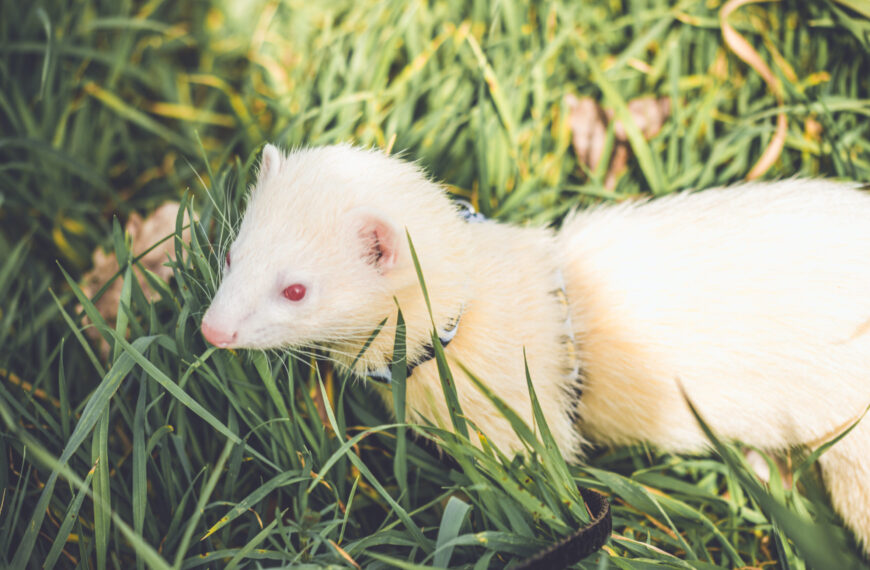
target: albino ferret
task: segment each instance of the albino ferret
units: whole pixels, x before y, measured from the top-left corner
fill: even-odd
[[[407,382],[407,417],[450,423],[435,361],[431,359],[431,324],[405,234],[406,228],[417,251],[447,357],[466,365],[531,425],[533,419],[524,370],[524,348],[538,398],[556,440],[565,456],[577,458],[585,440],[608,444],[649,443],[674,452],[701,450],[707,442],[680,393],[679,384],[718,434],[769,450],[818,444],[837,435],[859,418],[870,403],[870,196],[855,185],[816,180],[795,180],[741,185],[580,211],[568,218],[560,231],[467,220],[453,201],[415,166],[377,152],[342,146],[300,150],[287,155],[267,144],[239,234],[227,253],[223,280],[202,322],[202,333],[214,346],[235,348],[326,347],[337,362],[350,365],[380,321],[389,321],[353,369],[360,377],[382,377],[392,353],[397,300],[407,324],[408,362],[414,365]],[[865,420],[820,458],[823,474],[834,505],[865,548],[870,544],[870,420]],[[463,373],[455,373],[456,389],[464,413],[499,447],[516,450],[520,445],[511,427]],[[387,399],[390,388],[372,382]]]

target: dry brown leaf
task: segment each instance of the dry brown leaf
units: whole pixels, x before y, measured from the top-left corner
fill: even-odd
[[[568,109],[568,118],[569,126],[572,132],[572,141],[577,159],[591,170],[596,170],[604,150],[608,119],[603,110],[593,98],[589,97],[578,98],[569,93],[564,99]]]
[[[772,71],[744,37],[739,34],[728,22],[729,16],[740,7],[746,4],[779,0],[729,0],[720,11],[720,24],[725,42],[734,54],[750,66],[761,76],[775,96],[781,108],[784,101],[781,87]],[[787,119],[784,112],[780,111],[777,116],[775,133],[762,155],[747,175],[746,180],[752,180],[760,177],[774,164],[781,154],[785,144],[787,133]]]
[[[176,202],[166,202],[145,219],[136,213],[132,213],[124,229],[131,237],[133,255],[138,256],[175,231],[177,217],[180,204]],[[91,299],[119,270],[116,254],[104,252],[100,247],[93,252],[93,269],[83,276],[82,291]],[[171,268],[165,265],[168,260],[175,260],[174,240],[168,239],[150,251],[139,260],[140,265],[167,282],[172,274]],[[106,321],[111,324],[115,321],[124,280],[118,277],[95,303],[96,308]],[[134,273],[147,300],[156,300],[160,296],[148,284],[143,274],[134,266]],[[92,340],[98,343],[101,355],[106,359],[110,347],[94,327],[89,327],[84,331]],[[189,244],[190,234],[187,228],[181,236],[184,241]],[[184,225],[188,225],[189,221],[185,213]],[[81,311],[82,307],[78,306],[77,311]],[[85,324],[89,322],[85,317]]]
[[[805,139],[816,142],[820,141],[824,129],[822,124],[814,118],[807,118],[805,121]]]
[[[591,171],[595,171],[601,162],[605,148],[608,126],[614,118],[613,110],[605,110],[591,97],[579,98],[570,94],[565,97],[569,126],[572,132],[572,140],[577,159]],[[670,99],[645,96],[628,101],[628,110],[633,120],[647,140],[653,138],[661,129],[671,110]],[[604,186],[608,189],[613,189],[619,176],[626,170],[631,153],[627,134],[621,121],[616,120],[614,124],[614,144],[605,178]]]
[[[661,98],[650,96],[645,96],[630,100],[627,104],[630,115],[639,129],[647,140],[652,139],[661,129],[670,114],[670,99],[665,97]],[[617,120],[614,125],[614,133],[617,140],[623,142],[628,142],[628,136],[621,121]],[[614,113],[611,109],[607,113],[608,120],[612,120]]]

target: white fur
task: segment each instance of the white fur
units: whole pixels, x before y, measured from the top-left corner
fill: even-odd
[[[533,381],[554,436],[566,456],[577,456],[584,437],[610,445],[647,441],[671,451],[696,451],[706,444],[679,391],[678,381],[716,432],[770,450],[817,442],[858,418],[870,402],[870,195],[848,184],[796,180],[712,190],[577,212],[557,235],[546,229],[464,223],[442,190],[411,165],[375,152],[343,146],[298,151],[286,156],[267,145],[263,168],[232,251],[232,264],[204,319],[211,329],[235,333],[238,347],[327,346],[336,360],[348,366],[376,325],[386,317],[387,325],[355,369],[359,373],[385,365],[392,351],[396,298],[406,318],[411,360],[424,349],[431,327],[403,231],[407,229],[419,255],[438,327],[465,308],[458,333],[446,353],[469,367],[530,423],[532,418],[523,365],[525,347]],[[821,457],[823,471],[834,505],[865,546],[870,538],[870,419]],[[560,340],[565,313],[553,296],[562,269],[585,378],[579,430],[569,420],[570,358]],[[415,368],[407,392],[409,419],[449,423],[434,361]],[[507,423],[457,368],[456,386],[464,412],[498,445],[513,450],[519,445]],[[371,257],[371,240],[363,239],[374,222],[390,256]],[[306,298],[294,304],[280,296],[284,287],[297,282],[307,286]]]
[[[584,436],[615,444],[647,441],[674,452],[702,449],[706,441],[679,393],[678,379],[704,418],[721,435],[771,450],[825,441],[859,418],[870,403],[870,223],[870,195],[849,184],[812,180],[793,180],[679,194],[646,203],[635,203],[577,213],[560,233],[560,247],[566,254],[566,280],[587,376],[581,414]],[[870,420],[864,420],[855,430],[821,457],[822,470],[835,507],[866,547],[870,538]]]

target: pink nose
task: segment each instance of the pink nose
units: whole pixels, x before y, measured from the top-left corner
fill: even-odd
[[[211,326],[204,321],[201,323],[201,330],[203,335],[207,341],[215,346],[223,348],[230,346],[237,339],[237,332],[227,332]]]

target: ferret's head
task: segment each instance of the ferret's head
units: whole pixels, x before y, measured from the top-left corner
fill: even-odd
[[[417,281],[404,230],[421,224],[418,213],[440,212],[456,217],[439,187],[427,180],[416,167],[378,152],[338,146],[301,150],[286,155],[270,144],[263,151],[258,177],[250,192],[249,202],[236,239],[226,251],[221,283],[200,325],[205,338],[215,346],[238,348],[272,348],[317,344],[368,336],[381,320],[395,312],[393,297],[404,288],[415,285]]]

